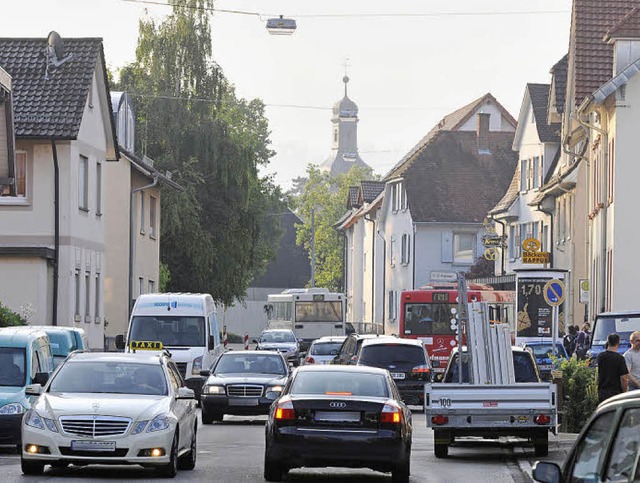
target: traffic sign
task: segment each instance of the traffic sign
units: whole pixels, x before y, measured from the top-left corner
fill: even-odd
[[[545,285],[543,289],[543,295],[546,302],[551,306],[555,307],[560,305],[564,302],[566,295],[564,282],[556,278],[548,281]]]

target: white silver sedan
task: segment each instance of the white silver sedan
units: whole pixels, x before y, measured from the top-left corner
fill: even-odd
[[[310,347],[304,362],[305,365],[312,364],[330,364],[338,353],[346,337],[347,336],[327,336],[314,340]]]
[[[30,411],[25,414],[22,424],[22,472],[28,475],[42,474],[45,465],[61,467],[71,464],[136,464],[156,469],[163,477],[174,477],[179,469],[192,470],[196,463],[196,436],[197,432],[196,403],[193,391],[186,387],[175,365],[165,353],[86,353],[71,354],[44,387],[36,384],[27,387],[27,394],[40,395]]]

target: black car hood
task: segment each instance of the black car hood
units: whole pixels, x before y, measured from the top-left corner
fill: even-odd
[[[241,373],[237,374],[226,374],[210,375],[205,384],[212,385],[249,384],[272,385],[284,385],[286,381],[287,377],[282,375],[246,373],[246,374]]]

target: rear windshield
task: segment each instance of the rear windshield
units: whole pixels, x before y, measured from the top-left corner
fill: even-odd
[[[617,317],[597,318],[594,329],[592,340],[593,340],[592,345],[603,345],[606,343],[608,334],[613,333],[617,333],[620,337],[620,341],[629,341],[631,333],[640,330],[640,316],[630,316],[628,317]]]
[[[77,350],[77,343],[74,335],[70,332],[54,331],[48,333],[52,354],[56,356],[66,357],[71,352]]]
[[[528,353],[522,352],[513,352],[515,379],[516,382],[523,383],[532,383],[539,382],[534,366]],[[456,355],[445,378],[445,382],[458,382],[459,365],[457,362],[457,355]],[[468,358],[465,353],[463,360],[463,382],[469,382],[468,363]]]
[[[393,364],[410,364],[414,366],[426,364],[425,350],[421,347],[397,344],[377,344],[364,346],[361,351],[359,362],[364,365],[383,365],[385,366]]]
[[[10,386],[21,387],[25,386],[26,365],[25,362],[25,348],[0,347],[0,386]]]
[[[389,392],[386,379],[382,374],[371,374],[356,372],[323,372],[300,372],[294,380],[289,394],[296,395],[334,395],[376,397],[389,397]]]
[[[325,356],[330,355],[336,355],[338,352],[343,342],[322,342],[320,343],[314,343],[309,351],[313,355]]]
[[[551,343],[547,344],[537,344],[526,346],[531,349],[533,353],[536,358],[548,358],[552,356],[552,351],[553,347]],[[565,352],[562,344],[558,343],[556,346],[557,348],[556,352],[556,356],[565,357]]]

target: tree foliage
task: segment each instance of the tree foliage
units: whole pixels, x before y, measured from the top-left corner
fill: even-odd
[[[172,15],[159,22],[149,19],[140,19],[136,61],[121,69],[119,83],[115,88],[129,92],[134,99],[137,131],[136,150],[154,159],[159,169],[172,171],[174,180],[185,188],[183,192],[167,189],[162,193],[161,258],[171,274],[166,289],[211,293],[216,300],[228,305],[237,298],[242,299],[251,280],[262,272],[274,254],[280,232],[274,217],[264,217],[269,213],[284,211],[283,195],[270,177],[260,177],[259,169],[267,165],[274,153],[269,148],[269,130],[263,103],[259,100],[240,99],[220,68],[212,59],[212,40],[208,13],[202,7],[213,7],[213,0],[175,0]]]
[[[589,361],[578,360],[575,356],[568,360],[564,359],[560,362],[559,367],[562,371],[562,380],[564,396],[563,405],[564,418],[566,425],[566,431],[571,432],[579,432],[597,407],[597,371],[589,366]]]
[[[321,170],[310,164],[307,169],[307,181],[304,187],[302,195],[297,199],[298,213],[304,223],[297,225],[297,244],[304,247],[311,260],[312,244],[312,210],[314,214],[315,238],[315,286],[328,288],[334,291],[341,291],[343,287],[343,237],[336,229],[335,223],[347,212],[346,204],[349,187],[359,185],[362,180],[373,179],[371,169],[354,166],[349,173],[335,176]]]
[[[0,302],[0,327],[6,327],[13,326],[26,325],[26,320],[18,314],[19,313],[14,312],[5,305]]]

